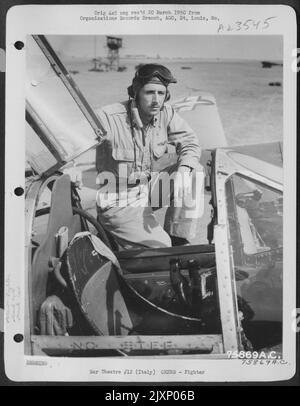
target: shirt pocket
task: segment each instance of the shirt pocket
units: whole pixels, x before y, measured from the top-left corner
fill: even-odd
[[[152,148],[155,158],[159,158],[163,156],[167,151],[167,136],[163,134],[157,134],[153,139]]]
[[[114,148],[112,151],[112,156],[114,161],[115,169],[118,173],[118,175],[119,179],[123,179],[123,181],[126,179],[134,172],[135,168],[134,159],[135,159],[134,150],[132,149],[118,148]]]
[[[134,162],[134,151],[133,149],[115,148],[112,151],[112,155],[113,159],[117,161],[121,161]]]

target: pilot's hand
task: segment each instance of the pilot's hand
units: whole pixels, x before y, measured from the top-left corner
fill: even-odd
[[[187,166],[179,166],[179,167],[175,175],[174,182],[174,201],[180,202],[183,199],[188,196],[192,193],[192,168],[191,168]]]
[[[72,327],[73,321],[71,310],[63,304],[63,303],[57,296],[53,295],[47,298],[42,304],[40,308],[39,318],[40,330],[40,334],[45,335],[67,335],[67,329]]]

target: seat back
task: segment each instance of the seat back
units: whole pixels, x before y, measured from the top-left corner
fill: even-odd
[[[80,217],[77,215],[73,215],[71,200],[71,184],[69,175],[63,175],[54,182],[51,198],[51,204],[46,233],[40,245],[35,252],[33,259],[31,272],[29,276],[29,280],[31,293],[31,332],[36,333],[34,329],[36,325],[39,310],[41,305],[47,296],[47,288],[50,270],[49,265],[50,258],[57,255],[56,241],[55,236],[60,228],[64,226],[68,228],[68,237],[69,242],[77,232],[81,231]]]

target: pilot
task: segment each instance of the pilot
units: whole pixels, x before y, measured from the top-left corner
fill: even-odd
[[[167,102],[170,98],[168,85],[177,81],[165,66],[158,64],[145,64],[138,68],[128,90],[129,99],[127,101],[106,106],[96,112],[107,133],[102,143],[97,149],[96,154],[97,182],[99,187],[96,200],[97,206],[98,220],[111,235],[121,249],[148,247],[155,248],[189,244],[195,236],[197,229],[197,221],[200,216],[203,194],[200,187],[203,182],[203,171],[200,161],[201,150],[195,133]],[[154,212],[154,207],[168,206],[163,227],[161,226]],[[176,146],[173,153],[167,153],[170,145]]]

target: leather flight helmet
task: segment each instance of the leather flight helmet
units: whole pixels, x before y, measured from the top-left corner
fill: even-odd
[[[145,64],[138,67],[137,69],[131,85],[127,88],[129,97],[135,99],[138,92],[145,84],[152,82],[154,78],[157,78],[157,82],[163,84],[166,88],[166,97],[165,101],[168,101],[170,98],[170,93],[167,86],[171,83],[177,83],[177,80],[173,76],[169,69],[162,65],[153,63],[154,64]]]

